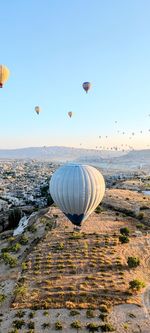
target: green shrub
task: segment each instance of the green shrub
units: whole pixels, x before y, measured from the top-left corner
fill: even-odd
[[[18,252],[20,250],[21,246],[19,243],[16,243],[15,245],[3,248],[2,247],[1,253],[16,252]]]
[[[70,311],[69,315],[71,316],[75,316],[80,314],[80,312],[78,310],[74,309]]]
[[[62,242],[60,242],[56,247],[57,250],[63,250],[64,248],[64,243]]]
[[[22,235],[20,239],[20,244],[22,245],[26,245],[28,242],[28,237],[24,235]]]
[[[21,329],[23,325],[24,326],[25,325],[25,321],[22,319],[17,319],[19,320],[14,320],[13,322],[13,326],[18,329]]]
[[[0,293],[0,305],[6,298],[6,296],[5,295]]]
[[[48,316],[49,314],[49,312],[48,311],[44,311],[43,314],[44,316]]]
[[[86,317],[89,318],[94,318],[95,316],[95,315],[92,309],[87,309],[86,313]]]
[[[28,269],[28,267],[26,263],[24,261],[21,265],[21,267],[23,271]]]
[[[9,264],[9,265],[11,268],[16,267],[18,262],[17,263],[17,258],[15,258],[15,257],[10,255],[10,254],[6,252],[7,253],[3,253],[2,255],[3,261],[4,259],[5,264]]]
[[[144,228],[144,224],[140,223],[139,222],[136,226],[137,229],[143,229]]]
[[[99,318],[103,321],[105,321],[108,315],[107,313],[101,313],[99,316]]]
[[[8,238],[8,241],[11,245],[15,239],[16,238],[12,236]]]
[[[83,232],[82,234],[79,232],[73,232],[71,236],[68,238],[73,240],[74,239],[79,239],[83,238]]]
[[[25,313],[25,311],[21,310],[19,310],[15,315],[15,317],[21,318],[24,317]]]
[[[35,327],[35,323],[32,321],[31,320],[28,324],[28,329],[34,329]]]
[[[122,227],[124,228],[120,228],[120,232],[123,236],[124,235],[128,236],[130,231],[129,231],[128,227]]]
[[[11,247],[10,250],[12,252],[16,252],[16,253],[20,250],[21,246],[19,243],[17,243]]]
[[[115,328],[111,325],[113,324],[108,323],[106,323],[100,326],[102,332],[111,332],[115,331]]]
[[[50,327],[50,323],[43,323],[42,326],[43,329],[49,328]]]
[[[99,326],[100,328],[99,324],[95,323],[88,323],[86,326],[87,330],[89,330],[89,332],[94,332],[92,333],[97,332],[99,331]]]
[[[5,247],[1,249],[1,253],[3,254],[4,253],[8,253],[10,251],[10,247]]]
[[[129,237],[125,235],[120,235],[119,238],[119,240],[122,244],[130,242],[129,241]]]
[[[129,282],[129,289],[131,289],[133,291],[140,291],[141,289],[145,287],[145,283],[143,281],[136,279],[132,280]]]
[[[140,212],[137,217],[139,220],[143,220],[144,216],[144,213]]]
[[[30,319],[33,319],[35,314],[35,312],[30,312],[28,316]]]
[[[96,210],[95,208],[95,213],[98,214],[100,214],[102,210],[100,206],[97,206]]]
[[[82,327],[82,325],[80,321],[78,320],[76,321],[75,321],[71,323],[71,327],[77,329],[81,329]]]
[[[135,268],[140,265],[140,259],[137,257],[128,257],[127,263],[128,263],[129,268]]]
[[[129,324],[128,323],[124,323],[123,326],[123,327],[126,331],[129,327]]]
[[[61,322],[60,321],[56,321],[58,322],[55,322],[55,330],[62,330],[63,328],[63,326]]]
[[[36,226],[34,225],[30,225],[32,226],[28,226],[27,229],[29,232],[35,233],[37,230]]]
[[[18,285],[15,290],[14,293],[16,296],[22,296],[22,297],[26,295],[27,291],[27,287],[25,285],[19,286],[21,285]]]

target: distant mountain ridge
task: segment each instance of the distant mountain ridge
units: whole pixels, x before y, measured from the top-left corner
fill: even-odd
[[[132,164],[139,165],[141,164],[146,165],[150,165],[150,149],[139,150],[131,151],[127,153],[123,152],[107,150],[105,151],[93,149],[75,148],[71,147],[55,146],[45,146],[41,147],[31,147],[15,149],[0,149],[0,159],[27,159],[44,160],[56,162],[63,162],[72,161],[88,163],[96,162],[97,163],[104,163],[108,161],[118,164]]]
[[[86,158],[102,160],[101,159],[110,157],[110,152],[108,151],[102,151],[94,149],[74,148],[70,147],[56,146],[47,146],[49,147],[43,146],[45,147],[32,147],[13,149],[0,149],[0,159],[36,159],[43,160],[60,161],[64,162],[63,161],[69,160],[71,161],[84,159],[86,160],[88,159]],[[111,156],[115,155],[119,154],[115,152],[111,152]]]
[[[150,149],[146,149],[142,150],[137,150],[131,151],[127,154],[123,156],[120,156],[115,158],[115,162],[121,164],[126,164],[131,165],[129,164],[135,165],[139,164],[139,168],[141,164],[141,166],[146,166],[146,165],[150,166]]]

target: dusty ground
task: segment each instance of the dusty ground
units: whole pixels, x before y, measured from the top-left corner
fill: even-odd
[[[76,320],[80,320],[83,326],[82,332],[87,332],[85,327],[87,322],[96,322],[102,325],[102,321],[99,317],[99,307],[103,303],[108,305],[119,304],[112,307],[108,316],[108,322],[112,323],[118,333],[128,332],[141,333],[149,333],[150,321],[149,312],[150,308],[149,297],[150,263],[150,241],[149,228],[142,228],[140,237],[134,237],[139,222],[138,215],[141,211],[141,207],[147,207],[144,211],[144,219],[148,220],[150,203],[150,198],[131,191],[130,190],[107,190],[104,200],[103,209],[99,214],[94,213],[82,226],[81,233],[84,237],[69,239],[73,235],[73,226],[56,207],[52,207],[44,217],[38,218],[34,225],[38,228],[35,232],[26,232],[30,240],[27,245],[22,247],[18,254],[14,254],[18,259],[18,266],[11,269],[1,261],[0,265],[2,273],[0,279],[1,290],[7,297],[3,304],[0,312],[3,313],[0,332],[11,332],[15,315],[21,307],[25,312],[23,319],[27,323],[18,333],[29,332],[28,323],[32,320],[35,324],[35,333],[43,333],[42,323],[50,323],[51,327],[44,329],[44,333],[55,332],[55,323],[59,320],[63,327],[62,332],[77,332],[69,325]],[[127,295],[129,281],[135,278],[145,281],[146,287],[143,293]],[[130,243],[121,245],[118,240],[119,229],[125,226],[130,228]],[[14,298],[14,290],[17,284],[17,279],[24,277],[23,285],[27,287],[25,293]],[[135,269],[129,270],[127,264],[127,258],[132,255],[140,257],[140,266]],[[93,318],[87,318],[85,308],[89,308],[92,304],[95,309]],[[69,315],[71,307],[81,308],[78,315],[74,317]],[[30,249],[33,239],[41,236],[41,240]],[[34,310],[26,308],[36,308],[33,319],[29,319],[28,314]],[[56,229],[48,230],[48,224],[54,221]],[[22,272],[21,261],[26,261],[27,269]],[[1,241],[1,248],[7,246],[8,240]],[[128,216],[128,212],[134,212],[136,207],[135,217]],[[25,259],[24,252],[27,247],[29,252]],[[43,313],[48,306],[47,315]],[[124,210],[123,214],[120,209]]]

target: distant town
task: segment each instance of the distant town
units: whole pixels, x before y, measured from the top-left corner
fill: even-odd
[[[54,170],[54,166],[52,163],[48,163],[31,161],[25,162],[27,161],[5,161],[0,163],[0,171],[1,175],[0,184],[0,210],[4,210],[11,205],[16,206],[22,206],[31,204],[40,208],[45,205],[45,196],[42,197],[41,188],[47,185],[51,175]]]
[[[49,161],[40,161],[32,159],[25,160],[21,159],[7,159],[5,160],[0,160],[0,175],[1,173],[0,182],[0,231],[5,230],[7,227],[8,216],[11,210],[17,207],[25,214],[28,216],[36,210],[41,209],[50,205],[49,184],[50,178],[54,171],[58,168],[59,164],[54,163]],[[111,169],[110,163],[108,167],[103,169],[99,166],[97,166],[102,172],[105,177],[107,187],[115,187],[115,181],[117,181],[117,187],[119,187],[119,179],[122,187],[122,181],[135,178],[140,179],[141,185],[139,189],[139,185],[133,189],[140,190],[142,187],[142,180],[144,181],[148,175],[146,172],[142,172],[142,170],[121,172],[116,170]]]
[[[48,162],[42,162],[31,160],[26,161],[20,160],[14,160],[8,161],[0,161],[0,175],[1,173],[0,182],[0,224],[2,228],[2,219],[6,220],[6,216],[9,210],[15,207],[19,207],[26,213],[32,213],[35,209],[39,209],[47,206],[49,182],[51,176],[57,166],[52,163]]]

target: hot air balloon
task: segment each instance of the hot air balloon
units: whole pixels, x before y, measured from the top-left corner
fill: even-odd
[[[69,113],[68,111],[68,116],[71,118],[73,114],[71,111]]]
[[[88,217],[95,209],[101,201],[104,195],[105,191],[105,184],[104,179],[100,172],[95,168],[91,166],[82,164],[65,164],[65,165],[57,169],[51,178],[49,187],[51,196],[56,204],[74,225],[81,226],[81,222],[87,219]]]
[[[84,82],[82,85],[83,88],[86,92],[87,93],[91,87],[91,83],[89,82]]]
[[[41,111],[40,107],[38,106],[35,107],[35,111],[39,116],[39,114]]]
[[[2,65],[0,65],[0,88],[2,88],[4,83],[7,81],[10,73],[8,68],[6,66]]]

